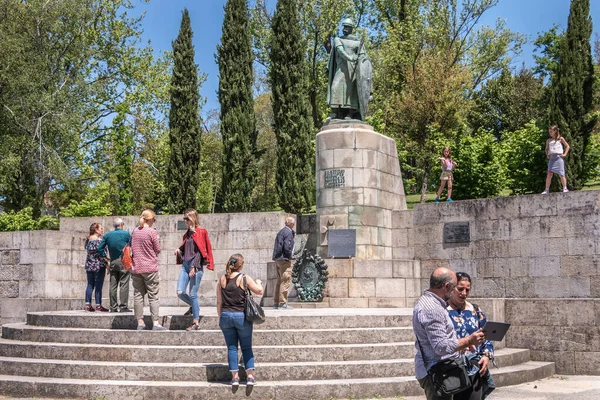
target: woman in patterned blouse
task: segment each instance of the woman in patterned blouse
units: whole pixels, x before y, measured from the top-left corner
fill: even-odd
[[[450,297],[447,309],[451,320],[454,326],[459,339],[466,337],[484,326],[486,322],[486,317],[476,304],[475,305],[467,301],[469,295],[471,290],[471,278],[467,273],[461,272],[456,272],[457,284]],[[491,340],[484,340],[475,351],[467,351],[466,355],[468,360],[472,360],[472,364],[478,364],[479,368],[474,366],[470,372],[470,375],[474,375],[478,372],[483,379],[479,380],[475,380],[473,388],[466,391],[454,395],[454,400],[478,400],[486,398],[495,388],[493,381],[489,373],[489,364],[493,357],[494,349]]]
[[[87,278],[87,286],[85,296],[85,310],[90,312],[97,311],[107,312],[109,310],[102,306],[102,289],[106,272],[107,263],[105,258],[99,254],[97,250],[102,240],[103,228],[101,224],[97,223],[93,223],[90,227],[90,232],[85,244],[85,248],[87,252],[85,267]],[[95,292],[96,309],[91,306],[92,292]]]

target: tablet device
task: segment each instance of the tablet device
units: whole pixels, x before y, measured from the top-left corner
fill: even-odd
[[[511,325],[510,323],[497,322],[491,321],[487,321],[482,330],[485,332],[487,340],[498,341],[502,341],[506,333]]]

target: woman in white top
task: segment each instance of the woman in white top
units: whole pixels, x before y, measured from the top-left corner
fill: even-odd
[[[568,192],[565,172],[564,159],[567,155],[570,149],[569,145],[561,135],[557,126],[554,125],[549,128],[549,133],[550,139],[547,140],[546,145],[546,154],[549,159],[545,190],[541,194],[548,194],[552,179],[554,173],[558,174],[560,178],[564,192]]]

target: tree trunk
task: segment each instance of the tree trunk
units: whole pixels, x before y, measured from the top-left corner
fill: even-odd
[[[420,202],[421,204],[425,203],[426,194],[428,185],[428,176],[429,168],[426,168],[424,173],[423,180],[421,188]]]

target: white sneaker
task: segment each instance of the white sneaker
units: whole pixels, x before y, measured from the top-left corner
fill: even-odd
[[[566,187],[563,188],[563,193],[565,193],[569,192],[568,188]]]
[[[546,189],[540,194],[544,195],[549,193],[549,189]]]

